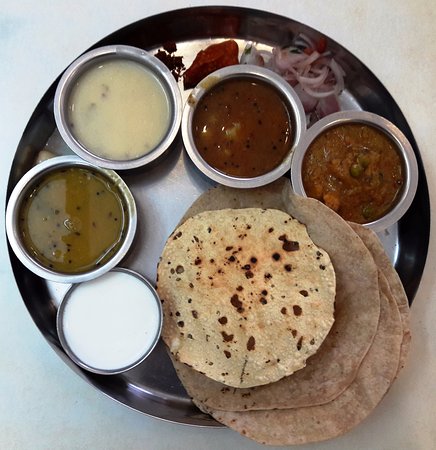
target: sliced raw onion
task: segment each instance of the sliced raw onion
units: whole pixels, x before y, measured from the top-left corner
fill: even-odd
[[[296,91],[300,98],[307,113],[320,118],[339,109],[338,95],[343,91],[345,84],[344,80],[345,74],[344,70],[333,57],[330,51],[319,53],[316,49],[316,43],[306,35],[300,34],[294,40],[293,45],[286,48],[273,47],[271,51],[259,50],[252,44],[248,44],[241,57],[241,63],[249,63],[267,67],[282,76]]]

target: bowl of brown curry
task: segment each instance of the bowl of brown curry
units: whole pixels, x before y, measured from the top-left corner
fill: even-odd
[[[302,104],[292,87],[282,78],[266,68],[249,65],[234,65],[217,70],[202,80],[192,91],[185,105],[182,120],[182,137],[187,153],[195,165],[209,178],[223,185],[240,188],[251,188],[268,184],[289,171],[293,152],[306,128],[306,120]]]
[[[294,154],[291,170],[292,185],[296,193],[320,200],[348,221],[359,223],[376,231],[380,231],[389,227],[399,220],[409,207],[415,194],[418,180],[418,169],[415,155],[409,142],[402,132],[388,120],[378,115],[364,111],[342,111],[328,116],[315,123],[303,136]]]

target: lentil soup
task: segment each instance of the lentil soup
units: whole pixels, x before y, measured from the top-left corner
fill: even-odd
[[[108,179],[93,171],[82,168],[72,167],[51,172],[34,185],[24,198],[19,214],[20,237],[32,256],[44,267],[65,273],[80,273],[104,263],[110,259],[122,244],[127,217],[117,187]]]

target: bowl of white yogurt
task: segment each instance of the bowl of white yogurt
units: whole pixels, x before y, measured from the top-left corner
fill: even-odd
[[[182,103],[180,90],[174,77],[168,68],[156,57],[144,50],[135,47],[123,45],[114,45],[96,48],[84,54],[72,63],[63,74],[58,84],[54,99],[54,114],[57,127],[63,139],[72,151],[84,159],[101,167],[120,170],[131,169],[144,166],[155,160],[168,150],[177,135],[180,125],[182,110]]]
[[[116,268],[93,280],[72,285],[61,302],[57,315],[57,330],[60,342],[67,355],[79,366],[91,372],[104,375],[118,374],[136,367],[150,355],[159,340],[162,326],[162,308],[160,300],[155,290],[145,277],[134,271],[123,268]]]

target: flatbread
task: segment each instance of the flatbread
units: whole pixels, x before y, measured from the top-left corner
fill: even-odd
[[[329,256],[323,249],[316,246],[307,234],[306,227],[284,212],[276,209],[244,208],[202,212],[188,219],[173,232],[166,244],[159,263],[157,289],[163,305],[164,321],[162,337],[177,360],[215,380],[234,387],[253,387],[273,382],[291,374],[305,366],[307,358],[315,354],[327,335],[334,321],[335,275]]]
[[[291,192],[289,180],[281,179],[270,185],[262,188],[250,190],[238,190],[220,186],[205,193],[192,205],[181,221],[204,210],[227,208],[242,208],[251,207],[276,208],[285,210],[306,225],[313,241],[328,252],[335,268],[337,287],[335,322],[329,334],[317,353],[309,359],[306,367],[290,376],[274,383],[249,389],[230,389],[224,385],[208,378],[184,365],[175,362],[175,366],[188,394],[197,399],[207,407],[240,411],[252,409],[295,408],[323,404],[335,398],[351,384],[364,357],[370,346],[378,325],[380,305],[377,268],[371,255],[357,235],[342,219],[324,205],[316,200],[297,197]]]
[[[366,418],[373,410],[385,395],[396,375],[399,360],[400,348],[403,335],[400,316],[395,302],[382,294],[380,320],[373,344],[364,358],[355,378],[348,388],[339,396],[330,402],[322,405],[295,409],[248,411],[223,411],[211,408],[194,399],[195,403],[203,410],[212,415],[215,419],[247,437],[263,444],[274,445],[287,445],[302,444],[330,439],[341,435],[347,432]]]
[[[388,286],[385,290],[385,295],[392,297],[396,302],[400,313],[403,331],[403,337],[401,347],[400,359],[397,376],[404,367],[410,350],[411,339],[410,320],[410,309],[408,299],[401,281],[398,274],[392,264],[375,232],[369,229],[357,224],[350,223],[351,227],[359,236],[370,251],[377,265],[382,272],[386,279]]]

